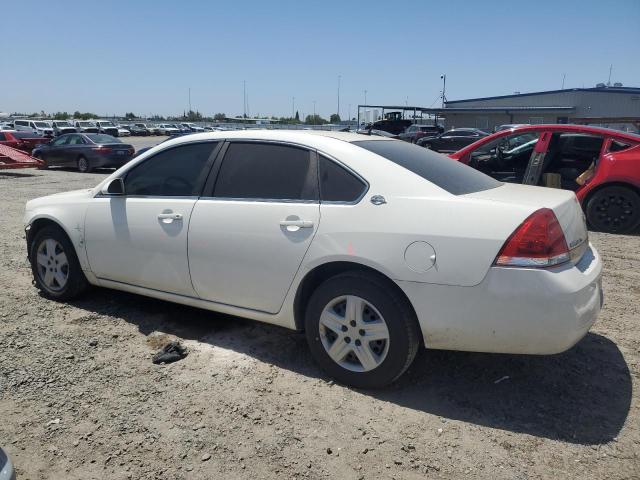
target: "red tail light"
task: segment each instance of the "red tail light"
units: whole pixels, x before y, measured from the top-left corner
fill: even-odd
[[[112,148],[108,147],[104,147],[100,146],[102,147],[96,147],[92,149],[94,151],[98,153],[105,154],[109,154],[112,152]]]
[[[561,227],[553,211],[546,207],[535,212],[524,221],[507,240],[495,260],[495,265],[502,266],[529,267],[546,267],[558,265],[570,260],[570,255],[567,243]]]

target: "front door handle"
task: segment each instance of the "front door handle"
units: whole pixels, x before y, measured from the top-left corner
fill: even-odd
[[[284,221],[280,221],[280,226],[287,227],[309,228],[313,228],[313,222],[308,220],[282,220]]]

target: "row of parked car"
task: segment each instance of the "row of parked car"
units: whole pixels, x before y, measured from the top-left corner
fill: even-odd
[[[108,120],[41,120],[17,119],[0,126],[0,131],[30,132],[45,137],[53,137],[68,133],[97,133],[110,135],[114,137],[121,137],[133,135],[141,136],[160,135],[175,135],[198,132],[213,131],[216,127],[201,127],[191,122],[154,124],[146,123],[117,124]]]

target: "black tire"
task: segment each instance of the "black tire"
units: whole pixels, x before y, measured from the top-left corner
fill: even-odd
[[[93,169],[93,168],[89,160],[84,156],[80,156],[77,161],[77,165],[78,171],[79,171],[83,173],[90,173]]]
[[[48,161],[44,158],[43,158],[41,153],[39,152],[35,154],[34,153],[33,157],[43,162],[43,164],[38,167],[38,169],[45,170],[49,168],[49,166]]]
[[[587,220],[592,229],[599,231],[611,233],[628,233],[634,231],[640,224],[640,195],[630,188],[622,186],[611,186],[600,189],[587,200],[586,213]]]
[[[305,333],[312,355],[321,367],[338,382],[358,388],[378,388],[389,384],[402,375],[410,365],[414,359],[420,344],[420,331],[415,314],[407,300],[397,293],[387,280],[367,272],[352,271],[337,275],[323,282],[312,294],[305,311]],[[320,331],[320,317],[326,306],[335,299],[346,295],[354,295],[364,300],[380,313],[388,329],[389,339],[385,357],[379,365],[371,370],[358,372],[347,369],[334,361],[329,355],[322,342]]]
[[[422,147],[428,149],[432,149],[432,145],[430,143],[424,142],[426,143],[421,144]]]
[[[36,287],[40,290],[43,295],[48,298],[59,301],[66,301],[77,297],[87,290],[89,284],[82,270],[74,248],[71,242],[64,231],[59,227],[51,225],[43,228],[36,233],[30,246],[29,257]],[[38,264],[38,252],[42,244],[49,239],[53,240],[61,246],[63,251],[66,256],[68,264],[66,284],[61,288],[52,288],[45,283],[43,276],[43,267]]]

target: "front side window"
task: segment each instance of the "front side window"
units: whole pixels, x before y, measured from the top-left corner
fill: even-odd
[[[71,135],[64,135],[66,136],[62,136],[52,142],[51,145],[56,146],[60,146],[68,144],[68,143],[70,139]]]
[[[321,155],[319,159],[320,188],[321,200],[324,202],[355,202],[360,198],[367,189],[367,185],[353,174],[335,162]]]
[[[85,142],[83,138],[79,135],[71,135],[68,144],[71,145],[81,145],[85,144]]]
[[[214,197],[245,199],[310,201],[318,199],[316,168],[309,151],[302,148],[285,145],[262,143],[239,143],[233,142],[228,147],[219,172],[214,191]]]
[[[208,142],[183,145],[160,152],[131,169],[125,176],[125,195],[162,196],[196,196],[200,194],[200,189],[208,170],[208,161],[216,146],[217,142]]]

